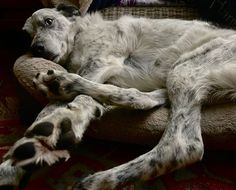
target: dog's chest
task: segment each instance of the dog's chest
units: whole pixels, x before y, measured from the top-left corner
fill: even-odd
[[[158,88],[163,88],[165,85],[165,71],[161,68],[155,65],[155,62],[137,62],[129,58],[125,59],[122,65],[122,66],[118,72],[108,79],[107,83],[114,84],[114,85],[126,88],[134,88],[138,89],[142,91],[150,91],[154,90]]]
[[[143,63],[137,62],[129,58],[123,57],[119,58],[112,56],[108,56],[100,58],[98,57],[83,59],[84,63],[79,66],[75,64],[75,67],[77,70],[72,71],[77,73],[81,76],[90,80],[101,83],[106,83],[115,85],[120,87],[127,88],[134,88],[138,89],[142,91],[151,91],[155,89],[165,87],[165,71],[155,65],[155,62],[149,62]]]
[[[108,83],[127,88],[133,87],[143,91],[148,91],[165,86],[166,68],[162,68],[162,64],[155,64],[160,53],[156,48],[150,48],[150,44],[155,47],[155,43],[149,43],[150,39],[142,43],[141,39],[134,35],[130,35],[128,32],[118,33],[116,29],[108,26],[103,28],[99,27],[92,27],[88,30],[79,34],[75,40],[75,45],[72,53],[70,59],[69,71],[77,73],[87,79],[103,83]]]

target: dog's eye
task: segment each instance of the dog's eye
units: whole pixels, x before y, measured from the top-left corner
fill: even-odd
[[[46,18],[45,21],[44,21],[46,26],[48,26],[52,25],[53,21],[53,19],[51,18]]]

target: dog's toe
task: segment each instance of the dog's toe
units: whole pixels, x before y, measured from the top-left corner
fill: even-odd
[[[14,152],[13,152],[12,156],[14,159],[20,161],[18,160],[23,160],[31,158],[35,156],[36,152],[36,150],[33,142],[27,142],[15,148]]]
[[[56,147],[60,149],[61,148],[72,148],[76,143],[76,137],[72,129],[72,123],[70,119],[66,117],[66,118],[63,119],[60,124],[61,131],[58,142],[57,143]]]
[[[35,138],[39,139],[53,149],[61,150],[64,149],[72,149],[77,142],[77,139],[74,132],[72,128],[72,120],[68,117],[58,117],[58,115],[63,115],[63,113],[59,112],[61,113],[56,113],[52,114],[46,119],[39,121],[30,127],[25,133],[25,137],[30,138]]]
[[[36,124],[32,130],[30,130],[26,131],[25,136],[29,138],[33,137],[34,136],[43,136],[47,137],[51,135],[53,133],[54,125],[50,122],[44,122]]]

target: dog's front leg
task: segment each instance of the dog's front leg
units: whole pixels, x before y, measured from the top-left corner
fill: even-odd
[[[84,133],[91,120],[101,117],[104,112],[105,108],[92,98],[88,96],[84,95],[78,95],[72,102],[68,103],[52,103],[42,110],[35,122],[30,126],[26,132],[24,137],[16,142],[5,156],[5,159],[10,159],[13,165],[21,167],[26,168],[31,165],[51,165],[58,161],[62,159],[67,160],[70,156],[68,150],[75,144],[81,141]]]
[[[56,99],[69,100],[73,98],[79,94],[86,94],[103,103],[121,106],[136,109],[150,109],[156,106],[162,105],[166,102],[167,98],[166,89],[160,89],[150,92],[142,92],[136,89],[132,88],[127,89],[108,84],[102,84],[91,81],[81,77],[79,75],[60,71],[49,70],[47,73],[40,73],[35,77],[34,82],[37,88],[42,91],[46,94],[48,98]]]

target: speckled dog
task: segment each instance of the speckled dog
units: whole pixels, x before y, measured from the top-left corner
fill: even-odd
[[[113,105],[137,109],[149,109],[163,104],[168,100],[171,106],[168,125],[159,143],[149,152],[129,162],[111,169],[93,174],[79,182],[72,188],[94,190],[114,189],[135,180],[146,180],[153,178],[195,162],[201,160],[204,152],[200,126],[201,112],[201,105],[213,96],[226,96],[235,97],[236,77],[236,31],[220,29],[203,22],[165,19],[134,18],[130,16],[126,16],[114,21],[106,21],[98,14],[87,15],[83,18],[78,15],[78,11],[74,7],[61,5],[54,9],[42,9],[34,13],[26,22],[24,28],[32,36],[32,48],[35,55],[44,57],[64,66],[70,73],[50,70],[46,73],[38,73],[34,80],[34,84],[38,89],[46,94],[49,99],[59,100],[59,102],[46,107],[30,128],[26,132],[25,137],[18,141],[5,156],[17,166],[25,167],[30,164],[40,164],[44,163],[51,165],[62,158],[69,159],[68,149],[71,145],[80,141],[91,120],[101,117],[106,110],[105,105]],[[70,102],[68,103],[60,103],[61,100]]]

